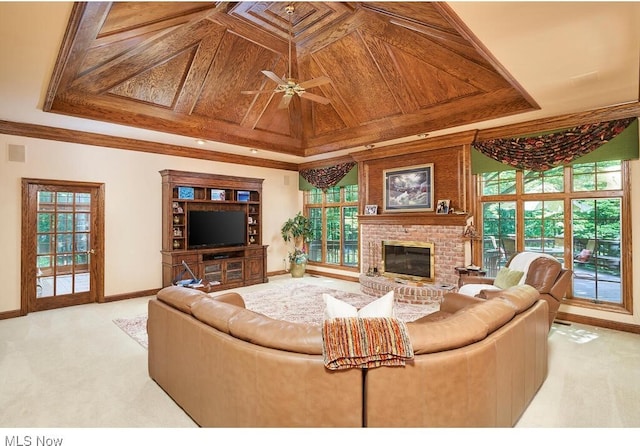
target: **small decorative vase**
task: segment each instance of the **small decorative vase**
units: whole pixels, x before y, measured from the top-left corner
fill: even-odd
[[[299,278],[303,277],[305,272],[306,266],[306,262],[302,262],[304,263],[292,263],[290,264],[290,268],[291,276],[295,278]]]

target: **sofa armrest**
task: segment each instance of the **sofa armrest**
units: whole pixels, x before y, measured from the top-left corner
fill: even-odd
[[[240,307],[245,308],[245,303],[241,295],[235,292],[229,292],[214,296],[211,298],[214,300],[231,304]]]
[[[572,275],[572,271],[563,269],[558,277],[556,281],[550,289],[548,294],[560,302],[565,297],[570,284],[571,279]]]
[[[440,311],[451,314],[455,313],[459,310],[466,307],[477,303],[484,302],[484,300],[479,298],[458,293],[445,293],[443,300],[440,305]]]

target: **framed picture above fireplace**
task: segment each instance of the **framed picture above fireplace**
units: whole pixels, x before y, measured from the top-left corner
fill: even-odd
[[[407,167],[388,169],[383,171],[384,186],[384,212],[434,211],[433,196],[433,163]]]

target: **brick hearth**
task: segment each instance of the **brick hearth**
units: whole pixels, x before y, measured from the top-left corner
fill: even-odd
[[[428,304],[441,302],[444,295],[449,289],[434,285],[428,284],[423,284],[419,286],[395,282],[394,279],[381,276],[368,276],[365,274],[361,274],[359,279],[361,291],[366,294],[379,297],[393,290],[395,301],[413,304]]]

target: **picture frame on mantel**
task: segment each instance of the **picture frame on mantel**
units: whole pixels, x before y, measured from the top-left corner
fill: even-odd
[[[448,199],[439,199],[437,202],[436,214],[448,214],[450,210],[450,200]]]
[[[365,205],[365,210],[364,214],[367,215],[376,215],[378,206],[376,205]]]
[[[415,212],[434,211],[433,188],[433,163],[432,163],[383,170],[384,187],[383,208],[383,212]]]

